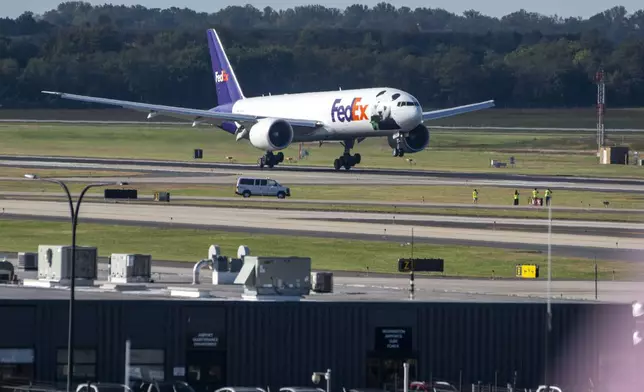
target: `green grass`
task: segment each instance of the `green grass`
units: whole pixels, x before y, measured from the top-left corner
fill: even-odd
[[[595,128],[597,121],[597,113],[594,105],[587,108],[561,109],[504,109],[496,108],[438,120],[434,123],[438,125],[461,126],[489,126],[512,127],[536,127],[545,128],[549,127],[574,128]],[[644,108],[626,108],[620,109],[612,108],[607,111],[605,119],[606,130],[624,128],[630,128],[641,129],[644,122]]]
[[[101,256],[107,256],[112,253],[138,253],[151,254],[153,259],[195,262],[201,259],[211,244],[219,244],[224,254],[234,255],[239,245],[248,245],[254,254],[270,256],[306,256],[312,258],[314,268],[319,270],[387,272],[395,272],[397,258],[410,256],[411,247],[392,242],[358,241],[297,236],[299,237],[220,232],[212,230],[181,229],[164,227],[158,228],[82,223],[78,228],[78,245],[97,246]],[[546,276],[545,254],[527,251],[465,246],[447,246],[415,244],[414,257],[437,257],[445,259],[445,276],[490,277],[513,277],[516,264],[542,264],[541,272]],[[38,244],[49,243],[66,244],[71,238],[69,222],[52,222],[32,220],[16,220],[0,219],[0,249],[7,251],[36,251]],[[553,256],[553,278],[589,279],[593,277],[594,261],[580,258],[564,258]],[[601,261],[598,265],[601,279],[613,279],[613,270],[616,278],[631,276],[636,272],[634,264],[621,262]]]
[[[570,133],[498,132],[432,131],[431,147],[425,151],[402,158],[391,157],[391,149],[383,138],[367,139],[353,150],[363,156],[361,167],[377,167],[478,172],[505,172],[531,174],[574,175],[625,177],[644,177],[644,168],[635,166],[599,165],[593,153],[595,137],[592,133]],[[201,147],[204,151],[204,161],[217,162],[228,162],[227,157],[232,156],[237,163],[255,163],[262,152],[252,147],[245,139],[237,143],[229,134],[211,127],[169,127],[154,125],[130,126],[75,126],[2,124],[0,128],[0,154],[17,154],[155,159],[172,160],[192,160],[193,149]],[[310,144],[305,146],[310,152],[309,157],[299,162],[286,163],[282,165],[319,165],[331,168],[333,160],[341,154],[343,148],[338,144]],[[635,149],[644,148],[644,134],[626,134],[623,143]],[[491,158],[507,162],[510,156],[515,156],[517,163],[515,168],[495,169],[489,167]],[[294,145],[284,151],[287,157],[297,158],[298,145]],[[622,144],[622,136],[615,136],[608,144]]]
[[[596,109],[593,104],[585,108],[561,109],[512,109],[494,108],[438,120],[434,121],[434,125],[463,126],[488,126],[533,127],[596,128]],[[69,120],[94,120],[145,121],[145,114],[129,110],[105,107],[101,109],[78,109],[72,110],[50,109],[28,110],[0,109],[0,118],[6,119]],[[626,108],[622,109],[610,108],[605,119],[607,129],[622,128],[641,128],[644,121],[644,110],[640,108]],[[157,121],[180,121],[176,119],[158,116]],[[431,110],[431,107],[424,107],[425,110]]]
[[[413,185],[405,186],[393,186],[383,185],[372,187],[366,187],[346,185],[338,186],[302,186],[290,186],[293,200],[346,200],[390,202],[392,207],[401,202],[434,203],[458,203],[471,204],[473,187],[436,185],[422,186]],[[603,202],[607,200],[612,208],[644,209],[644,194],[582,191],[555,190],[553,194],[553,205],[569,207],[590,208],[603,208]],[[234,185],[218,185],[151,183],[136,183],[136,179],[131,179],[129,187],[137,189],[140,195],[152,195],[158,191],[168,191],[173,196],[189,196],[234,197]],[[479,204],[512,206],[514,188],[477,187],[479,194]],[[54,184],[24,180],[19,181],[0,181],[0,191],[14,191],[55,192],[60,191],[60,187]],[[521,206],[526,206],[532,190],[528,188],[518,188],[520,195]],[[86,185],[82,183],[69,183],[70,190],[76,194]],[[88,191],[97,194],[104,192],[100,188]],[[544,196],[544,190],[540,189],[540,197]]]

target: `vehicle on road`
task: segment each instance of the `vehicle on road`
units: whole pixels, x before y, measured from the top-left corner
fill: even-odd
[[[209,110],[151,104],[48,91],[42,92],[65,99],[116,106],[148,113],[148,119],[161,115],[192,121],[193,125],[210,124],[236,136],[236,140],[247,139],[253,147],[266,152],[258,161],[258,166],[271,168],[283,162],[285,155],[273,153],[285,149],[294,143],[311,142],[340,142],[344,147],[344,153],[332,163],[337,171],[343,167],[347,170],[361,162],[360,154],[351,155],[351,149],[368,137],[386,137],[394,157],[403,157],[405,153],[417,153],[426,149],[430,141],[430,130],[423,124],[429,121],[494,107],[493,100],[444,109],[424,111],[417,99],[407,92],[392,87],[382,87],[262,96],[246,98],[243,93],[217,33],[213,28],[207,34],[217,98],[217,106]]]
[[[235,194],[240,195],[246,198],[253,196],[270,196],[282,199],[291,196],[290,188],[284,186],[275,180],[267,178],[238,177],[235,190]]]

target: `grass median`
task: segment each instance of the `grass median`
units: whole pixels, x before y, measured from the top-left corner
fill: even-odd
[[[88,223],[81,223],[78,228],[77,237],[78,245],[97,246],[101,256],[107,256],[112,253],[136,253],[151,254],[153,259],[195,262],[203,258],[211,244],[218,244],[226,255],[234,255],[240,244],[250,246],[252,254],[270,256],[300,256],[311,257],[316,270],[395,273],[398,258],[410,256],[411,246],[395,242],[335,239],[301,236],[263,235],[168,227],[149,227],[129,225],[111,225]],[[546,255],[539,252],[468,246],[447,246],[414,244],[414,257],[436,257],[445,259],[445,276],[470,277],[514,277],[516,264],[540,264],[543,276],[547,275]],[[0,219],[0,248],[4,251],[36,251],[39,244],[68,244],[71,237],[70,224],[66,222]],[[558,257],[553,254],[553,277],[557,279],[593,279],[594,260]],[[634,275],[635,264],[622,262],[600,261],[598,265],[600,279],[618,279]]]
[[[383,138],[368,139],[357,145],[354,151],[362,155],[361,167],[421,169],[448,171],[487,172],[508,172],[513,173],[629,177],[644,177],[644,170],[639,166],[599,165],[593,153],[595,146],[595,137],[593,133],[553,133],[516,131],[494,132],[450,131],[432,130],[431,143],[427,150],[400,158],[391,158],[391,149]],[[255,164],[261,153],[246,141],[237,142],[228,134],[211,127],[167,126],[153,125],[127,126],[2,124],[0,128],[0,154],[17,154],[177,160],[192,160],[193,149],[201,147],[204,151],[204,161],[225,162],[231,157],[233,162]],[[285,156],[294,158],[294,162],[282,165],[317,165],[331,168],[334,159],[342,154],[342,146],[336,143],[318,145],[314,143],[303,146],[311,154],[305,159],[297,162],[299,144],[295,144],[284,151]],[[609,145],[618,144],[630,145],[634,150],[644,146],[644,135],[637,133],[610,136]],[[511,156],[515,156],[517,164],[514,168],[496,169],[489,167],[492,159],[508,162]]]

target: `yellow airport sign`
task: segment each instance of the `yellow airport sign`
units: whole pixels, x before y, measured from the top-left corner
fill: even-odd
[[[539,278],[539,266],[537,265],[524,265],[518,264],[520,265],[516,265],[516,277],[521,278],[530,279],[534,279]]]

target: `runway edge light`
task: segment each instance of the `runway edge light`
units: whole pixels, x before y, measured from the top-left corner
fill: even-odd
[[[540,269],[538,265],[530,264],[525,265],[521,264],[517,264],[515,273],[516,277],[526,279],[535,279],[539,278],[539,269]]]

